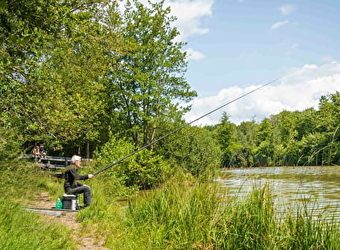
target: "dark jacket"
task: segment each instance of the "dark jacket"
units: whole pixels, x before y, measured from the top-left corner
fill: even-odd
[[[77,170],[77,168],[73,165],[71,165],[68,170],[64,172],[64,176],[65,178],[64,189],[67,193],[70,188],[74,188],[80,186],[82,186],[83,185],[75,181],[78,180],[84,180],[88,179],[88,175],[78,175]]]

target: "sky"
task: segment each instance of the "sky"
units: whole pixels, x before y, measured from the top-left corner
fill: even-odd
[[[233,102],[222,109],[197,121],[194,125],[211,125],[219,123],[223,112],[227,113],[232,123],[239,124],[244,121],[254,120],[257,122],[286,110],[291,111],[302,111],[308,108],[318,108],[319,100],[322,95],[328,95],[340,90],[340,0],[296,0],[292,1],[272,0],[165,0],[166,5],[171,7],[173,15],[178,18],[174,24],[181,33],[179,40],[187,43],[184,49],[189,53],[186,78],[193,90],[197,91],[198,96],[191,102],[192,110],[185,116],[186,122],[191,122],[222,105]],[[234,102],[233,100],[273,80],[274,82]]]

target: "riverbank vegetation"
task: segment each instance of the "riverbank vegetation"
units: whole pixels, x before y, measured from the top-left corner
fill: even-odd
[[[284,217],[280,206],[280,215],[276,214],[278,210],[271,196],[270,185],[256,186],[247,196],[229,195],[225,189],[222,193],[218,182],[211,182],[188,179],[187,175],[178,173],[157,189],[146,191],[131,192],[128,198],[121,199],[121,192],[116,184],[115,177],[104,174],[102,178],[92,179],[91,184],[94,194],[93,203],[90,208],[78,211],[77,221],[81,224],[82,235],[93,235],[94,239],[103,242],[105,247],[109,249],[267,249],[337,249],[340,243],[338,222],[322,215],[316,216],[302,204],[294,208],[286,205]],[[78,249],[71,236],[72,230],[57,220],[47,220],[48,215],[40,215],[21,209],[33,202],[35,196],[42,192],[49,192],[54,201],[62,191],[60,181],[33,167],[26,166],[23,170],[1,170],[2,179],[0,203],[0,239],[0,249]]]

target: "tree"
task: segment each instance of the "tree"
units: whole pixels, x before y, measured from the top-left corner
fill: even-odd
[[[45,55],[46,59],[39,68],[32,69],[28,78],[27,100],[30,104],[30,108],[26,110],[25,116],[27,117],[31,126],[27,132],[35,136],[28,139],[48,141],[56,149],[67,146],[67,149],[78,148],[91,141],[92,142],[98,140],[100,128],[104,111],[105,102],[104,102],[102,78],[103,74],[106,70],[105,47],[97,40],[105,39],[105,35],[98,26],[98,24],[88,20],[85,20],[77,25],[78,32],[75,32],[70,38],[59,41],[57,45],[47,51]],[[86,34],[85,38],[82,34]]]
[[[102,4],[108,2],[100,0],[74,1],[68,3],[57,1],[44,1],[30,0],[28,1],[9,1],[0,7],[1,19],[4,25],[0,32],[0,36],[5,38],[5,44],[1,49],[1,53],[5,55],[2,69],[5,73],[2,79],[1,92],[5,98],[2,100],[0,108],[8,118],[6,122],[18,127],[25,136],[26,141],[43,141],[48,143],[51,149],[60,149],[62,145],[77,140],[84,144],[83,139],[87,140],[96,138],[96,131],[97,119],[100,114],[101,98],[100,70],[105,62],[105,56],[97,40],[102,37],[101,28],[96,18],[100,16]]]
[[[130,138],[136,147],[147,144],[154,140],[164,128],[163,126],[171,121],[179,121],[183,113],[187,111],[189,107],[182,107],[179,101],[188,102],[196,95],[195,91],[190,91],[190,87],[183,77],[186,70],[186,53],[181,51],[184,44],[175,40],[179,33],[176,28],[170,27],[175,18],[169,16],[170,8],[164,9],[164,1],[153,4],[148,8],[137,1],[128,1],[125,7],[119,32],[122,36],[121,38],[125,45],[121,51],[111,53],[110,57],[117,63],[113,70],[107,72],[106,79],[106,89],[108,104],[107,114],[111,119],[110,127],[121,137]],[[118,29],[114,25],[111,29]]]
[[[318,122],[315,130],[323,135],[323,140],[319,142],[321,142],[317,153],[322,155],[322,164],[339,163],[339,152],[340,126],[340,92],[337,91],[336,93],[325,96],[321,96],[320,100],[319,109]],[[317,156],[316,152],[314,155]]]
[[[254,166],[255,162],[254,161],[254,149],[256,145],[256,137],[258,126],[255,122],[256,121],[246,121],[248,122],[243,122],[238,126],[237,127],[237,142],[241,145],[236,154],[233,161],[233,165],[237,167],[250,167]]]
[[[297,119],[295,124],[297,133],[296,138],[297,140],[301,140],[304,135],[315,132],[317,127],[318,119],[318,112],[313,108],[309,108],[299,113],[298,114]]]
[[[274,127],[271,120],[272,119],[266,118],[258,125],[258,129],[256,135],[256,147],[254,147],[253,151],[256,164],[256,166],[268,166],[273,164],[274,158]]]
[[[220,146],[223,153],[221,161],[221,167],[231,167],[233,162],[233,159],[236,153],[239,149],[241,145],[237,143],[236,137],[236,125],[230,122],[228,116],[226,112],[223,112],[221,120],[221,122],[216,126],[215,131],[215,136]]]
[[[192,126],[188,126],[160,142],[161,146],[157,151],[159,154],[164,156],[164,159],[170,162],[172,166],[177,166],[196,177],[203,176],[208,176],[213,173],[220,166],[221,152],[216,139],[214,137],[212,132],[204,128]]]

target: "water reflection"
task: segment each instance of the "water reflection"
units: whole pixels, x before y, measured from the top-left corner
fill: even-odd
[[[227,169],[223,170],[221,176],[215,180],[220,182],[228,195],[235,195],[242,196],[248,194],[254,187],[259,187],[264,184],[269,184],[273,198],[277,208],[283,212],[289,207],[292,208],[299,205],[307,206],[309,210],[313,211],[316,217],[322,215],[322,216],[335,217],[340,220],[339,210],[340,196],[340,166],[323,166],[321,167],[282,167],[260,168],[234,169]]]

